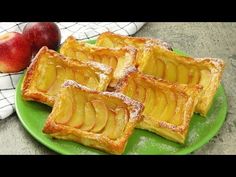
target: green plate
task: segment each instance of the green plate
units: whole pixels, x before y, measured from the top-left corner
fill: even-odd
[[[227,99],[222,85],[220,85],[214,98],[212,106],[208,113],[207,118],[204,118],[197,114],[194,115],[191,121],[188,136],[185,145],[181,145],[177,143],[167,140],[153,133],[143,130],[136,129],[130,138],[126,147],[124,154],[188,154],[198,149],[208,142],[211,138],[215,136],[224,122],[226,117],[227,111]],[[51,108],[47,106],[40,103],[29,101],[23,101],[21,94],[21,90],[20,88],[22,83],[23,77],[19,80],[16,92],[16,111],[20,120],[24,127],[33,137],[46,146],[52,150],[57,152],[61,154],[105,154],[104,152],[91,148],[81,145],[81,144],[68,141],[53,139],[46,135],[42,133],[43,126],[47,118],[51,111]],[[179,54],[184,55],[184,53],[178,50],[174,51]],[[89,43],[94,43],[94,41],[90,41]]]

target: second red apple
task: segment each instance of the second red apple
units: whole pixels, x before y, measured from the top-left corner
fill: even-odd
[[[61,40],[61,34],[60,30],[56,24],[57,23],[49,22],[31,22],[26,25],[23,30],[23,34],[31,43],[33,54],[36,54],[39,50],[41,47],[46,46],[50,49],[57,50],[60,44]]]
[[[0,72],[8,73],[9,72],[17,72],[22,70],[26,68],[30,63],[31,57],[32,55],[30,43],[24,38],[22,34],[15,32],[11,32],[0,35]]]

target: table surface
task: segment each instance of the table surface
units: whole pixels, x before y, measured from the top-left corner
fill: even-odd
[[[236,154],[236,86],[236,23],[148,23],[139,30],[134,36],[156,37],[170,43],[173,47],[181,50],[193,57],[207,57],[222,58],[226,64],[226,68],[223,77],[222,82],[225,89],[228,100],[228,114],[225,123],[217,135],[207,144],[192,154]],[[0,121],[0,154],[56,154],[34,139],[33,139],[23,127],[20,122],[15,113],[7,119]]]

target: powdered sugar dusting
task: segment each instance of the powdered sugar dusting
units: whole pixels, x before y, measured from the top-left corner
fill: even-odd
[[[140,136],[134,145],[132,145],[132,149],[129,152],[129,154],[141,154],[138,152],[142,152],[142,154],[156,154],[156,151],[158,151],[164,154],[163,152],[166,152],[166,154],[173,153],[177,151],[179,149],[167,143],[161,143],[156,139],[162,138],[157,135],[154,136],[156,137],[150,136]]]

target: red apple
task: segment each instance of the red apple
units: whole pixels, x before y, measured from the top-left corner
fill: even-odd
[[[33,54],[37,53],[41,47],[46,46],[50,49],[57,50],[60,44],[61,40],[61,34],[60,30],[56,24],[52,22],[31,22],[26,25],[23,30],[23,35],[31,42]]]
[[[17,72],[24,69],[29,65],[31,60],[32,54],[30,43],[26,40],[22,34],[15,32],[9,32],[11,33],[6,33],[2,35],[0,35],[0,72]]]

